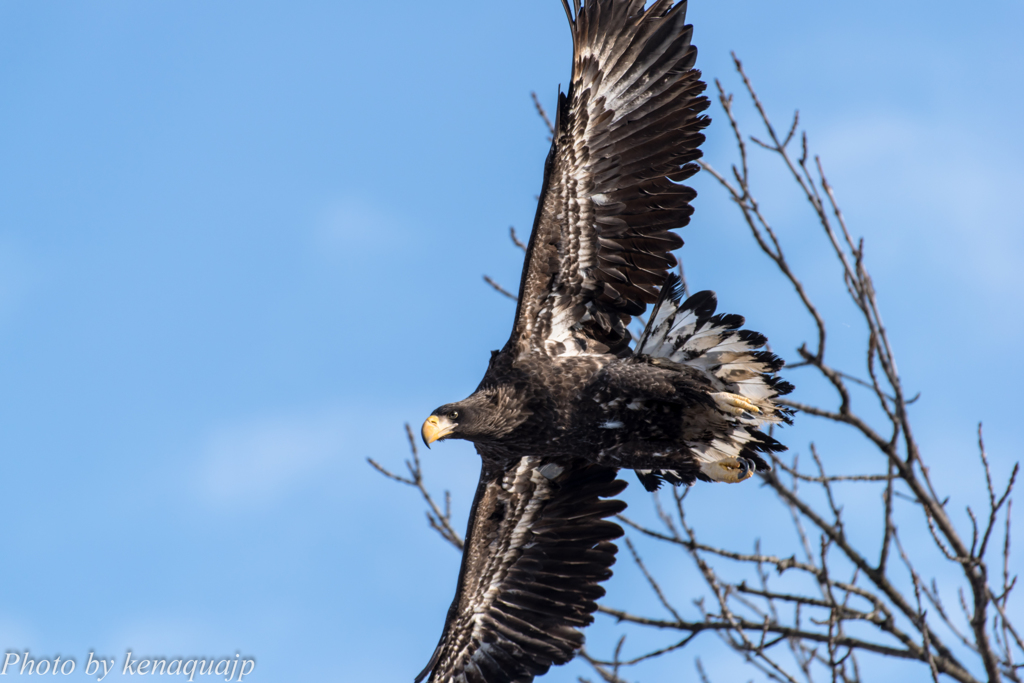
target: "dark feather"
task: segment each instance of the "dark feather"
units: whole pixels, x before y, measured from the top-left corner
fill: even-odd
[[[548,479],[550,459],[524,458],[502,473],[483,470],[471,513],[458,586],[440,642],[425,670],[415,679],[418,683],[430,672],[432,681],[478,680],[487,682],[524,681],[572,658],[584,640],[578,629],[592,622],[597,599],[605,593],[598,583],[609,578],[617,549],[610,541],[622,535],[621,527],[604,519],[625,509],[624,502],[607,499],[621,492],[626,483],[615,479],[615,469],[575,460],[558,463],[560,472]]]
[[[659,286],[675,261],[669,252],[681,246],[682,240],[670,231],[688,224],[695,191],[676,182],[693,174],[708,119],[701,113],[709,106],[695,64],[696,50],[690,43],[692,27],[685,25],[686,3],[660,0],[645,11],[643,0],[595,0],[584,4],[563,2],[571,24],[574,45],[573,74],[567,96],[560,95],[556,115],[556,131],[546,165],[538,209],[524,267],[515,325],[507,348],[516,348],[522,353],[540,350],[551,355],[597,350],[625,354],[629,343],[628,321],[658,299]]]
[[[634,469],[646,489],[704,480],[736,483],[770,467],[766,455],[785,448],[759,428],[789,421],[790,411],[772,400],[792,388],[775,375],[783,361],[763,349],[764,335],[741,329],[742,316],[716,313],[715,294],[701,291],[681,303],[682,285],[671,270],[682,239],[673,231],[689,223],[695,191],[679,183],[697,172],[707,105],[682,1],[656,0],[645,10],[645,0],[562,0],[573,33],[573,73],[567,94],[559,94],[553,136],[523,270],[513,331],[503,350],[494,354],[478,389],[463,401],[438,407],[424,425],[424,439],[460,438],[475,442],[484,464],[473,506],[458,585],[439,644],[417,683],[429,673],[432,681],[496,683],[525,682],[572,658],[584,640],[579,630],[590,622],[614,562],[620,527],[607,519],[625,507],[611,498],[625,487],[614,475],[618,467]],[[634,353],[630,349],[629,322],[657,303]]]

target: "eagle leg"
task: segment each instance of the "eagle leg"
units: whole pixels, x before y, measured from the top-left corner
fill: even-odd
[[[739,457],[730,457],[707,463],[702,463],[701,468],[702,473],[714,481],[729,483],[737,483],[750,478],[756,469],[756,464],[750,459]]]
[[[741,416],[744,412],[753,413],[760,413],[761,409],[746,398],[737,394],[722,392],[710,393],[720,410],[735,416]]]

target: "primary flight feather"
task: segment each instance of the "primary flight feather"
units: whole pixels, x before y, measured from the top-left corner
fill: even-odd
[[[634,469],[646,489],[701,480],[736,483],[770,467],[763,454],[785,448],[761,428],[789,420],[789,412],[773,401],[792,388],[775,376],[783,362],[762,348],[765,337],[743,329],[741,316],[715,314],[715,294],[703,291],[683,301],[680,280],[670,273],[681,240],[672,230],[688,224],[696,192],[681,183],[696,172],[708,107],[683,2],[631,0],[562,0],[573,33],[573,69],[568,93],[559,95],[554,133],[524,266],[512,334],[502,350],[494,353],[480,386],[467,399],[438,407],[425,422],[421,431],[426,444],[453,437],[472,441],[482,459],[481,475],[471,513],[457,590],[438,647],[417,680],[475,683],[526,682],[575,656],[613,563],[621,527],[606,519],[626,507],[613,499],[626,485],[614,477],[619,468]],[[644,332],[632,348],[628,323],[656,302]]]

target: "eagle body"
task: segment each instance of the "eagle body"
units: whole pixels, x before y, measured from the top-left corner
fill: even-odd
[[[685,448],[681,440],[692,421],[691,411],[700,407],[707,412],[715,411],[699,373],[685,366],[671,368],[658,365],[652,359],[631,357],[623,359],[601,355],[551,358],[537,353],[513,360],[499,353],[490,366],[479,389],[465,400],[438,408],[439,424],[465,426],[459,436],[474,442],[481,455],[497,467],[506,467],[528,453],[554,459],[567,459],[580,449],[592,454],[595,461],[617,467],[631,467],[630,445],[649,444],[664,451]]]
[[[626,485],[615,477],[620,469],[632,469],[647,489],[699,480],[737,483],[771,467],[764,455],[785,448],[764,429],[790,420],[790,412],[775,401],[792,388],[776,376],[783,362],[764,349],[765,336],[741,328],[743,317],[716,313],[715,294],[702,291],[684,300],[673,251],[683,244],[674,230],[688,224],[696,192],[682,183],[696,172],[708,107],[682,0],[641,0],[561,0],[573,35],[573,67],[568,92],[559,95],[552,146],[545,162],[540,197],[524,263],[512,333],[502,350],[494,352],[481,383],[468,398],[438,407],[422,425],[425,444],[455,437],[473,442],[480,456],[480,478],[471,512],[456,593],[434,654],[416,679],[452,683],[524,683],[575,656],[610,574],[622,528],[608,519],[626,506],[614,498]],[[642,333],[635,339],[628,326],[654,304]]]
[[[468,399],[439,407],[431,417],[448,438],[455,435],[473,442],[488,466],[501,470],[509,467],[527,453],[557,462],[584,455],[594,464],[638,470],[642,484],[654,491],[662,480],[677,484],[731,479],[711,465],[724,458],[739,458],[737,476],[769,468],[761,453],[783,449],[774,438],[757,430],[764,422],[788,422],[789,412],[763,400],[765,391],[785,394],[789,386],[770,376],[782,363],[771,353],[755,351],[767,341],[759,334],[737,329],[743,322],[742,316],[714,316],[714,294],[704,291],[680,305],[678,279],[669,276],[651,324],[673,312],[675,331],[659,347],[643,342],[634,353],[622,358],[608,354],[563,355],[552,358],[538,351],[517,356],[513,350],[496,351],[481,384]],[[720,395],[739,397],[739,405],[733,411],[722,411]]]

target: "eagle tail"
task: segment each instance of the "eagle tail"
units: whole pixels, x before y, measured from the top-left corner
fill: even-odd
[[[711,464],[733,458],[749,461],[759,472],[772,469],[761,453],[784,451],[784,446],[758,428],[782,423],[791,424],[793,411],[776,403],[775,399],[791,392],[794,386],[776,375],[785,362],[770,351],[762,350],[768,340],[762,334],[741,328],[745,318],[735,314],[716,314],[717,300],[713,291],[699,292],[682,301],[682,283],[676,274],[670,274],[663,285],[660,297],[637,344],[634,355],[657,359],[657,364],[665,366],[665,361],[699,370],[712,387],[710,396],[728,426],[724,432],[707,441],[687,443],[701,464]],[[674,484],[691,483],[696,479],[716,480],[702,468],[691,471],[647,470],[636,472],[647,490],[654,490],[664,481]]]

